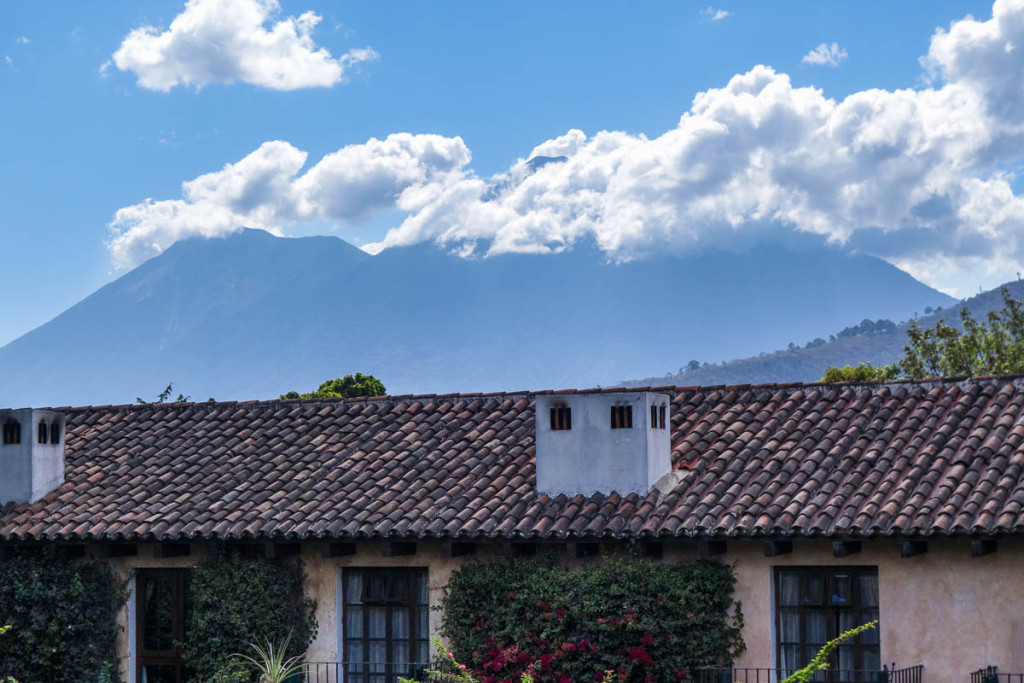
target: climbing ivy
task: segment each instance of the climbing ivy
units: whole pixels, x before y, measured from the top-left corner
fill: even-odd
[[[315,601],[304,596],[303,589],[305,574],[299,561],[248,559],[237,556],[222,556],[205,560],[197,565],[191,575],[190,601],[187,634],[181,645],[184,660],[196,677],[205,680],[237,680],[238,676],[232,673],[248,667],[231,655],[252,653],[251,644],[263,645],[289,642],[286,653],[289,657],[303,654],[316,635]]]
[[[11,557],[0,561],[0,625],[11,626],[0,640],[0,674],[24,681],[47,681],[53,683],[77,683],[102,679],[114,680],[118,677],[116,664],[117,612],[126,599],[126,592],[116,579],[110,568],[104,565],[74,561],[46,553],[38,556]]]

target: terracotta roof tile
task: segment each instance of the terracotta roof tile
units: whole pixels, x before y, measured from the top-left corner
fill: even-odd
[[[647,494],[540,497],[534,492],[534,393],[512,393],[395,397],[354,400],[240,402],[62,409],[67,413],[67,481],[60,489],[33,505],[7,506],[0,512],[0,538],[128,539],[400,536],[482,538],[725,536],[1006,534],[1024,532],[1024,384],[1018,377],[981,380],[881,383],[659,388],[675,392],[671,419],[673,464],[683,475],[673,491]]]

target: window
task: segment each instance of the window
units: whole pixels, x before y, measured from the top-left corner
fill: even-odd
[[[187,678],[179,649],[175,647],[175,641],[181,640],[185,635],[188,571],[183,569],[138,570],[136,577],[136,640],[137,680],[141,683],[183,683]]]
[[[53,444],[59,444],[61,436],[61,426],[60,422],[55,420],[50,426],[50,442]]]
[[[807,664],[825,643],[845,631],[879,618],[878,575],[876,567],[840,567],[790,568],[776,568],[776,612],[777,660],[781,678]],[[833,656],[828,672],[819,674],[814,680],[848,683],[874,683],[881,667],[879,629],[875,628],[840,646]]]
[[[343,626],[345,683],[397,683],[398,677],[418,677],[429,662],[429,616],[427,570],[402,568],[359,568],[343,570]]]
[[[2,439],[3,443],[8,445],[20,443],[21,427],[19,422],[15,420],[9,420],[4,422],[2,430]]]
[[[45,444],[48,442],[48,438],[49,430],[48,426],[45,421],[40,421],[37,426],[37,440],[39,444]]]
[[[572,424],[571,408],[566,406],[550,408],[550,429],[554,431],[565,430],[571,430]]]
[[[632,405],[611,406],[611,429],[632,428]]]

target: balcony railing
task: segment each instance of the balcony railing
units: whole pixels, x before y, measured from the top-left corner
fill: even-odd
[[[923,666],[920,665],[898,669],[894,665],[878,670],[851,670],[827,669],[816,674],[812,680],[822,683],[922,683]],[[795,672],[791,670],[764,668],[700,668],[697,673],[697,683],[778,683]],[[990,683],[977,681],[971,683]],[[1024,683],[1023,680],[1012,683]],[[998,683],[1009,683],[1000,680]]]
[[[997,666],[989,666],[971,673],[971,683],[1024,683],[1024,673],[999,673]]]
[[[301,675],[295,677],[290,683],[396,683],[400,677],[412,679],[422,683],[430,683],[435,680],[426,674],[429,664],[422,663],[368,662],[305,662]]]

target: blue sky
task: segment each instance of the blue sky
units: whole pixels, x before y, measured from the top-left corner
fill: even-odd
[[[263,0],[267,28],[312,11],[320,20],[309,30],[310,53],[326,50],[335,61],[348,53],[340,79],[310,72],[307,81],[271,82],[241,56],[202,85],[166,85],[180,70],[186,82],[212,53],[186,41],[156,76],[142,62],[187,5],[177,1],[15,2],[0,3],[0,288],[8,294],[0,326],[0,345],[42,323],[190,230],[213,235],[251,222],[285,235],[325,233],[377,247],[434,239],[467,253],[482,244],[523,251],[563,248],[592,230],[611,258],[634,258],[662,242],[683,248],[796,227],[878,254],[936,286],[961,295],[997,285],[1017,269],[1015,232],[1018,222],[1015,172],[1021,155],[1008,121],[1017,102],[979,75],[981,54],[967,54],[952,31],[929,81],[919,59],[929,52],[935,30],[974,15],[973,27],[994,27],[992,2],[732,2],[717,4],[683,2],[357,3],[281,0],[276,9]],[[725,121],[743,88],[784,89],[778,77],[788,74],[798,115],[779,123],[782,133],[758,124],[751,136],[786,135],[822,106],[805,88],[812,85],[836,103],[859,93],[936,90],[960,83],[992,122],[941,144],[913,137],[940,125],[926,115],[901,119],[894,104],[871,125],[870,134],[899,137],[924,155],[904,195],[926,186],[930,200],[885,210],[893,199],[865,186],[871,175],[859,161],[843,191],[864,191],[855,208],[794,207],[791,199],[779,199],[777,180],[757,198],[687,190],[676,199],[645,200],[644,172],[600,184],[626,188],[596,209],[574,184],[612,158],[616,164],[664,163],[673,142],[645,145],[677,127],[698,93],[720,88],[759,65],[771,66],[709,104],[702,121]],[[262,149],[258,162],[275,167],[267,181],[289,198],[257,199],[255,208],[227,195],[228,179],[212,176],[194,196],[183,198],[182,183],[237,163]],[[515,190],[548,197],[539,209],[521,194],[496,207],[479,202],[480,188],[493,182],[500,173]],[[522,163],[533,151],[569,151],[570,161],[525,179]],[[353,148],[306,183],[327,189],[281,187],[348,145]],[[258,0],[192,0],[209,6],[208,23]],[[979,204],[990,208],[969,233],[946,214],[977,215]],[[834,66],[804,59],[815,47],[834,44]],[[149,38],[114,58],[132,31],[149,26]],[[195,210],[173,225],[147,198],[178,211]],[[634,211],[629,193],[663,209],[655,216]],[[932,222],[928,232],[901,229],[909,215]],[[371,149],[365,143],[399,133],[413,134]],[[704,168],[699,153],[688,147],[684,157],[692,168]],[[237,167],[236,181],[254,184],[251,166]],[[352,176],[382,160],[388,160],[372,178]],[[718,147],[708,151],[708,165],[735,149]],[[959,106],[950,100],[912,105],[922,109]],[[748,168],[733,186],[761,182]],[[751,147],[783,156],[777,141]],[[551,143],[575,128],[587,138]],[[675,234],[671,221],[704,226]],[[678,207],[715,204],[700,216]],[[594,141],[598,131],[621,131],[620,137]],[[328,204],[347,193],[357,194],[341,207]],[[966,171],[952,161],[963,147]],[[222,208],[232,216],[204,223]],[[743,126],[731,118],[733,138]],[[143,84],[144,73],[163,84]],[[1009,68],[993,60],[993,73]]]

